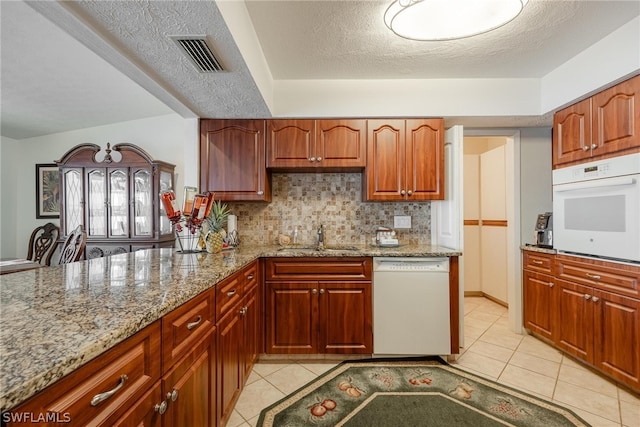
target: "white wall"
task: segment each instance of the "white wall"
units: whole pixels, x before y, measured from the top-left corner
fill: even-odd
[[[137,145],[149,153],[152,158],[165,161],[176,165],[176,188],[182,188],[185,184],[198,186],[198,175],[197,120],[193,119],[186,120],[176,114],[163,116],[43,136],[16,141],[2,142],[2,182],[0,227],[2,239],[2,257],[26,257],[29,237],[32,229],[51,220],[36,220],[35,191],[35,163],[51,163],[59,159],[71,148],[81,143],[94,143],[105,149],[107,141],[113,145],[124,142]],[[8,200],[15,200],[15,204],[5,202]],[[12,181],[6,181],[6,176],[10,177]],[[51,221],[59,224],[58,219]]]
[[[520,192],[522,196],[520,200],[521,227],[520,232],[521,244],[533,243],[533,231],[538,213],[552,211],[552,166],[551,161],[552,133],[550,128],[532,128],[521,130],[520,159]]]

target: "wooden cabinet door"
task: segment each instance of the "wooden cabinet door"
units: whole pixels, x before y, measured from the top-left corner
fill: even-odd
[[[315,120],[311,119],[296,120],[278,119],[272,120],[267,120],[267,135],[266,139],[267,149],[267,157],[266,164],[268,168],[316,167],[315,140]]]
[[[365,119],[337,120],[339,119],[331,120],[316,120],[316,128],[315,147],[313,155],[316,159],[316,164],[321,167],[358,168],[364,168],[366,164],[366,133],[367,123]]]
[[[589,158],[591,154],[591,97],[554,113],[554,120],[552,154],[552,163],[554,167],[566,163]]]
[[[404,188],[407,200],[444,200],[444,121],[440,119],[414,119],[406,121],[405,143],[406,175],[406,183]]]
[[[233,409],[242,389],[243,383],[243,361],[242,357],[243,333],[243,323],[241,315],[242,308],[239,303],[234,308],[230,309],[227,313],[218,323],[217,384],[217,399],[218,421],[217,425],[225,425],[232,413]]]
[[[164,415],[164,427],[170,427],[189,426],[202,427],[215,425],[215,337],[215,329],[211,329],[210,333],[194,346],[192,351],[173,367],[163,378],[163,394],[167,403],[167,409]]]
[[[330,282],[322,281],[318,283],[319,311],[320,348],[323,353],[355,354],[360,353],[369,354],[373,353],[372,310],[372,301],[371,282]]]
[[[317,319],[318,305],[318,292],[317,283],[311,282],[302,282],[285,281],[281,282],[266,282],[266,352],[273,354],[313,354],[320,353],[317,340],[318,323]]]
[[[554,296],[555,279],[550,276],[524,270],[523,275],[524,327],[548,339],[553,341],[553,319],[556,303]]]
[[[128,410],[126,414],[112,425],[114,427],[161,427],[163,416],[160,412],[160,406],[164,400],[162,393],[161,381],[158,381],[156,385],[151,389],[137,402]]]
[[[556,305],[554,327],[552,333],[556,336],[554,340],[557,346],[565,351],[590,363],[593,363],[593,308],[590,299],[593,292],[592,288],[561,280],[556,280],[558,305]]]
[[[212,120],[200,120],[200,191],[215,191],[217,200],[230,201],[271,201],[271,195],[270,184],[265,165],[265,120]]]
[[[594,290],[591,304],[594,308],[594,364],[597,368],[637,390],[640,390],[640,300],[616,295],[604,291]]]
[[[591,148],[593,156],[617,152],[635,147],[640,147],[640,76],[636,76],[613,87],[598,93],[592,97],[592,121],[593,131]]]
[[[243,332],[244,340],[242,352],[243,360],[243,382],[248,377],[259,355],[259,330],[261,313],[260,306],[258,303],[259,287],[254,285],[245,295],[243,309]]]
[[[404,200],[406,192],[406,177],[405,120],[367,120],[367,164],[365,173],[366,183],[366,200]]]

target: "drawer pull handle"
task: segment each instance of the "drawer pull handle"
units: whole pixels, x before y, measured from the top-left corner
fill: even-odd
[[[188,323],[187,325],[187,329],[190,330],[191,330],[198,326],[202,321],[202,317],[203,316],[199,315],[196,320],[196,321]]]
[[[227,293],[227,297],[231,297],[235,295],[237,291],[235,290],[237,289],[234,289],[228,292]]]
[[[167,400],[172,400],[170,401],[174,402],[177,400],[178,396],[178,391],[175,389],[174,388],[171,392],[167,393]]]
[[[156,404],[154,407],[154,411],[162,415],[163,414],[166,412],[168,406],[166,401],[162,401],[160,404]]]
[[[595,275],[588,273],[586,273],[586,275],[587,277],[592,279],[595,280],[600,280],[601,278],[601,276],[599,275]]]
[[[108,399],[120,390],[128,379],[127,375],[124,374],[120,376],[120,380],[117,386],[110,390],[106,392],[98,394],[93,397],[91,401],[91,406],[96,406],[102,402]]]
[[[554,282],[549,282],[548,284],[550,288],[553,288],[555,286]]]
[[[535,264],[539,265],[543,265],[543,262],[539,260],[532,260],[532,263]]]
[[[325,289],[320,288],[322,289],[320,289],[320,294],[324,294],[325,293]]]
[[[253,280],[254,276],[255,275],[251,274],[247,276],[248,280]]]
[[[584,297],[587,301],[588,300],[591,298],[591,295],[587,294],[585,294]]]

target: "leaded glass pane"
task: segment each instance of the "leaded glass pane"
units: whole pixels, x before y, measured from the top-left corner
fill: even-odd
[[[65,230],[70,231],[82,224],[83,213],[82,196],[82,177],[80,171],[76,170],[68,170],[64,172],[65,198],[64,216],[65,224]]]
[[[103,169],[98,169],[96,170],[91,170],[88,174],[88,197],[89,201],[88,210],[88,232],[89,236],[106,236],[105,211],[106,198],[105,191],[105,173]]]
[[[149,170],[141,170],[134,173],[134,203],[135,221],[134,228],[136,236],[151,236],[152,232],[152,211],[151,189],[152,185],[151,178],[151,174]]]
[[[121,170],[110,171],[109,181],[110,189],[110,230],[112,236],[128,236],[128,202],[129,202],[127,185],[128,181],[126,172]]]

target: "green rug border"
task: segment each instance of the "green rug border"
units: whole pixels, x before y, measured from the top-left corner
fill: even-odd
[[[547,400],[546,399],[498,382],[480,375],[466,371],[449,363],[440,356],[426,356],[426,357],[376,358],[353,359],[343,360],[335,366],[305,384],[276,402],[261,410],[257,423],[257,427],[261,427],[264,421],[265,413],[284,402],[294,395],[306,388],[312,383],[330,374],[345,364],[351,364],[373,362],[377,363],[394,362],[415,362],[436,361],[449,368],[460,372],[468,376],[492,383],[510,390],[516,393],[520,393],[533,399],[542,401],[547,404],[568,412],[574,416],[587,427],[591,427],[591,425],[569,408]],[[294,362],[299,363],[304,362],[304,360]]]

